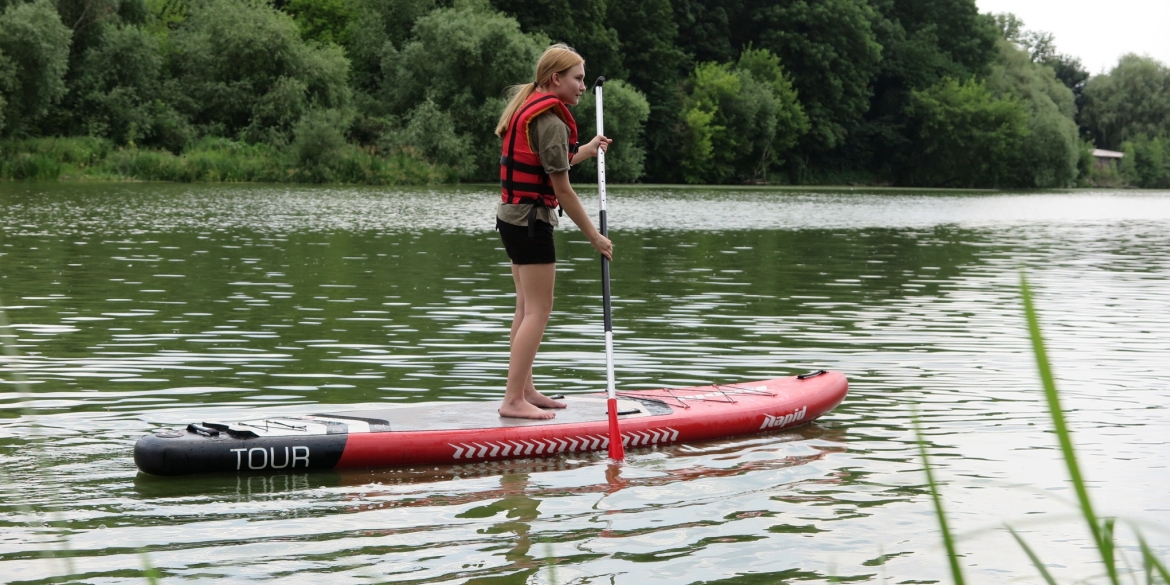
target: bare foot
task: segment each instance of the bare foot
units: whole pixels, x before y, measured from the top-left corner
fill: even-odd
[[[526,391],[524,398],[527,402],[539,408],[564,409],[568,405],[548,397],[535,390]]]
[[[498,410],[499,415],[502,417],[519,418],[540,420],[551,419],[555,417],[555,413],[545,411],[527,402],[520,401],[515,403],[511,403],[505,402]]]

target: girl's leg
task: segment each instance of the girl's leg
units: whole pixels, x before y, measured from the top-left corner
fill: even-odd
[[[517,307],[511,331],[511,346],[508,377],[504,400],[499,412],[503,416],[540,419],[554,418],[555,414],[543,410],[539,407],[564,408],[563,404],[547,398],[537,392],[532,383],[532,366],[552,309],[555,274],[555,264],[540,264],[512,265],[512,271],[517,290]]]

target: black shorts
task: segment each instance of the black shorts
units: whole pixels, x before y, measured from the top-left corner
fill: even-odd
[[[552,224],[539,220],[534,220],[534,233],[530,236],[529,226],[518,226],[507,223],[497,218],[496,228],[500,233],[506,251],[513,264],[521,265],[526,264],[546,264],[555,263],[555,251]]]

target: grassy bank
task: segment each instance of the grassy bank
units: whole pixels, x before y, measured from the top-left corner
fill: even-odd
[[[273,182],[370,184],[374,185],[427,184],[454,182],[457,178],[452,169],[423,161],[407,152],[382,155],[348,144],[328,146],[294,143],[282,149],[264,144],[252,145],[220,138],[203,139],[179,155],[163,150],[117,147],[109,140],[87,137],[67,138],[40,138],[0,141],[0,180],[42,180],[114,181],[125,180],[191,182]]]

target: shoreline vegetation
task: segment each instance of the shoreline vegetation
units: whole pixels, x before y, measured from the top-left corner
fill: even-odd
[[[115,145],[112,141],[91,137],[51,138],[0,140],[0,182],[163,182],[186,183],[261,183],[423,186],[428,185],[495,185],[489,182],[461,180],[457,170],[405,153],[384,156],[347,144],[325,160],[305,160],[296,150],[290,151],[263,144],[252,145],[219,138],[204,139],[181,154],[155,149]],[[765,182],[718,184],[696,183],[615,183],[610,188],[623,186],[745,190],[758,189],[800,189],[815,188],[911,191],[999,191],[997,187],[929,186],[900,186],[872,176],[827,177],[823,182],[797,184]],[[1057,189],[1106,187],[1110,188],[1143,189],[1121,177],[1116,165],[1091,170],[1088,179],[1067,187],[1048,187]]]
[[[1052,34],[1028,29],[1012,14],[979,14],[974,0],[825,0],[813,3],[784,0],[649,0],[633,3],[587,0],[553,6],[538,0],[0,0],[0,180],[114,180],[409,184],[491,182],[497,177],[499,144],[493,130],[508,86],[531,78],[531,63],[552,41],[565,42],[582,52],[589,76],[606,75],[607,134],[616,141],[606,173],[611,182],[722,185],[873,185],[933,188],[1047,189],[1080,186],[1170,188],[1170,67],[1146,56],[1127,54],[1109,72],[1091,76],[1077,57],[1059,52]],[[575,108],[582,136],[592,135],[592,95]],[[596,176],[591,161],[574,171],[583,183]],[[1124,153],[1097,159],[1093,149]]]

